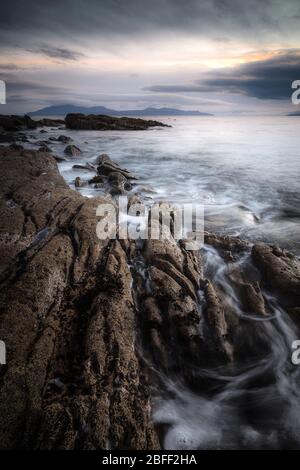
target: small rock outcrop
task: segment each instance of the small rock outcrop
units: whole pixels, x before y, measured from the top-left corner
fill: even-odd
[[[38,151],[43,152],[50,152],[52,151],[50,147],[47,147],[49,146],[45,144],[41,146],[38,150]]]
[[[74,183],[76,188],[79,188],[84,186],[85,184],[85,183],[80,177],[76,177],[75,179],[75,183]]]
[[[152,120],[146,120],[138,118],[125,117],[121,117],[121,118],[103,115],[86,115],[78,113],[68,114],[65,119],[65,123],[67,128],[71,129],[82,130],[145,130],[152,127],[171,127],[158,121]]]
[[[123,176],[127,179],[135,180],[138,179],[137,176],[125,169],[120,167],[117,163],[113,162],[108,155],[104,154],[102,154],[97,160],[98,165],[97,167],[97,171],[98,175],[101,175],[108,176],[112,173],[117,173]]]
[[[9,148],[13,150],[23,150],[24,148],[21,144],[15,143],[13,143],[9,145]]]
[[[58,139],[57,137],[57,141],[58,141],[65,144],[68,143],[72,141],[71,137],[63,135],[59,135]]]
[[[9,115],[0,115],[0,127],[4,129],[6,131],[13,132],[20,131],[28,129],[36,129],[38,126],[37,122],[32,119],[28,116],[27,115],[23,116]]]
[[[55,127],[64,124],[64,120],[59,120],[47,119],[49,118],[38,120],[34,120],[28,115],[23,116],[11,115],[0,115],[0,126],[4,131],[15,132],[31,129],[35,129],[38,127]]]
[[[71,156],[77,156],[81,155],[82,152],[81,151],[77,146],[73,145],[69,145],[65,148],[64,152],[66,155]]]
[[[43,119],[37,121],[38,126],[53,127],[59,127],[65,124],[64,120],[60,119],[43,118]]]
[[[90,184],[94,184],[94,187],[99,188],[103,188],[112,195],[121,195],[125,194],[132,189],[132,181],[138,179],[138,177],[124,168],[122,168],[116,163],[112,161],[108,155],[102,154],[96,159],[97,166],[96,168],[89,163],[87,163],[85,167],[79,166],[83,169],[87,169],[90,171],[96,169],[97,173],[98,174],[88,181]]]
[[[263,280],[267,287],[280,293],[282,293],[282,297],[286,304],[294,304],[295,307],[300,301],[300,263],[299,259],[292,255],[287,251],[282,249],[277,246],[272,246],[265,244],[258,244],[253,247],[252,256],[255,263],[260,270],[263,276]]]

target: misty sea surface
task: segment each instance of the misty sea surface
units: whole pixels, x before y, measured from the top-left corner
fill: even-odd
[[[82,150],[82,156],[59,164],[60,171],[72,188],[77,175],[86,180],[94,175],[72,169],[73,164],[89,161],[93,162],[99,154],[106,153],[114,160],[140,177],[136,192],[141,187],[150,187],[157,193],[148,195],[155,201],[163,200],[179,204],[190,203],[205,206],[205,228],[221,233],[240,236],[255,241],[276,242],[300,255],[300,190],[299,186],[300,166],[300,117],[211,117],[162,117],[157,119],[173,126],[169,128],[156,128],[145,131],[52,131],[47,135],[60,133],[71,136],[74,144]],[[93,196],[102,191],[84,187],[78,190],[87,196]],[[63,155],[64,146],[59,143],[53,143],[52,148],[56,154]]]
[[[166,201],[179,204],[190,203],[205,206],[205,228],[220,233],[240,236],[253,242],[262,241],[279,244],[300,256],[300,150],[299,117],[162,117],[156,119],[171,125],[171,128],[157,128],[146,131],[85,131],[49,130],[47,134],[39,134],[39,130],[33,132],[40,140],[61,134],[70,135],[83,154],[58,164],[61,173],[73,189],[76,176],[88,180],[94,176],[94,172],[72,169],[73,165],[96,161],[97,156],[104,153],[140,177],[133,191],[139,192],[143,188],[153,189],[146,194],[150,201]],[[292,345],[299,333],[287,314],[268,291],[262,290],[270,309],[270,315],[263,318],[242,310],[227,273],[228,266],[213,247],[205,246],[203,250],[204,272],[226,295],[234,311],[247,322],[255,322],[256,333],[266,336],[270,352],[263,357],[238,367],[200,368],[194,371],[195,377],[215,384],[211,390],[191,389],[180,375],[164,377],[157,371],[164,386],[157,395],[152,418],[163,429],[162,442],[164,448],[177,450],[198,449],[259,449],[300,448],[300,368],[291,363]],[[249,266],[253,270],[250,254],[246,254],[231,263],[231,270]],[[87,186],[76,190],[88,197],[102,194],[101,190]],[[65,145],[54,141],[50,146],[55,154],[63,156]],[[203,306],[199,300],[200,317]]]

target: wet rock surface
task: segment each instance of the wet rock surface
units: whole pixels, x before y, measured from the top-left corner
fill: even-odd
[[[121,117],[121,118],[103,115],[86,115],[78,113],[73,114],[68,114],[65,119],[65,123],[67,128],[71,129],[82,130],[145,130],[152,127],[169,127],[169,126],[158,121],[152,120],[146,120],[138,118],[125,117]]]
[[[95,210],[101,199],[86,199],[70,190],[58,172],[56,162],[49,154],[31,151],[18,152],[3,149],[0,156],[1,174],[1,203],[0,252],[1,260],[0,337],[7,343],[7,366],[1,366],[0,391],[0,448],[72,449],[77,448],[155,448],[159,445],[150,416],[150,402],[148,377],[134,347],[136,331],[136,312],[131,289],[132,278],[126,253],[119,242],[102,242],[97,239]]]
[[[49,119],[49,118],[38,120],[34,120],[28,115],[23,116],[9,115],[0,115],[0,126],[4,131],[15,132],[30,129],[36,129],[37,127],[41,127],[45,126],[48,127],[52,127],[63,125],[65,121],[61,120]]]
[[[277,247],[262,244],[254,246],[237,238],[206,233],[204,247],[191,252],[184,241],[177,242],[171,237],[165,240],[98,240],[96,233],[96,206],[102,202],[115,202],[115,196],[123,193],[136,177],[105,155],[99,157],[93,183],[107,186],[107,194],[101,198],[85,198],[68,187],[58,171],[55,159],[49,153],[12,149],[0,149],[1,183],[0,254],[1,259],[0,338],[7,343],[7,366],[0,366],[0,448],[78,449],[159,449],[162,430],[155,428],[151,418],[152,399],[161,387],[161,377],[182,377],[194,389],[209,393],[214,383],[196,373],[201,368],[227,366],[232,368],[247,364],[251,359],[269,354],[270,344],[259,322],[252,322],[251,318],[267,319],[272,316],[272,305],[268,292],[272,293],[294,323],[300,326],[299,259]]]
[[[95,171],[97,174],[87,182],[91,185],[94,185],[94,188],[102,189],[106,192],[114,196],[121,195],[128,195],[132,188],[134,183],[132,182],[138,180],[138,177],[124,168],[121,168],[116,162],[112,161],[108,155],[102,154],[96,158],[96,166],[88,162],[83,166],[81,165],[74,165],[73,168],[76,168],[91,171]]]
[[[59,135],[57,139],[57,141],[58,141],[62,143],[68,143],[72,141],[71,137],[63,135]]]
[[[69,145],[65,148],[64,153],[67,155],[72,157],[74,156],[78,156],[82,153],[80,149],[77,146],[73,145]]]
[[[59,127],[64,125],[64,120],[60,119],[59,119],[44,118],[37,121],[38,125],[39,128],[39,126],[52,127]]]
[[[299,259],[295,257],[285,250],[280,249],[278,246],[271,246],[264,244],[254,245],[252,252],[252,256],[255,262],[262,273],[265,284],[271,289],[282,293],[282,299],[288,303],[298,304],[300,300],[300,263]]]

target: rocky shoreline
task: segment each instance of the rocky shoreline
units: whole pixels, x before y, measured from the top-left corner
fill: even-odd
[[[37,129],[39,127],[53,127],[60,126],[65,124],[64,120],[60,119],[51,119],[47,118],[39,120],[34,120],[28,115],[23,116],[11,115],[0,115],[0,127],[1,133],[6,132],[18,132],[20,131]]]
[[[145,130],[152,127],[172,127],[155,120],[147,120],[139,118],[125,117],[117,117],[102,115],[86,115],[78,113],[68,114],[65,119],[66,128],[70,129],[79,130]]]
[[[179,375],[195,390],[209,390],[211,384],[194,374],[198,367],[239,366],[268,353],[270,345],[258,322],[248,321],[252,317],[267,318],[272,316],[272,306],[266,293],[271,293],[298,328],[300,324],[300,263],[298,258],[276,246],[264,244],[253,245],[237,238],[206,233],[204,250],[188,252],[184,241],[177,243],[173,240],[98,240],[96,233],[96,206],[102,202],[113,202],[117,194],[129,194],[135,176],[106,156],[99,156],[94,183],[107,188],[104,197],[87,199],[69,188],[59,173],[55,159],[49,152],[18,149],[0,148],[1,217],[0,222],[1,291],[0,298],[0,338],[7,344],[7,365],[0,367],[0,448],[72,449],[158,449],[162,445],[164,426],[155,426],[151,416],[153,400],[161,386],[161,376],[171,377]],[[224,277],[216,281],[206,260],[207,250],[213,250],[217,263],[224,265]],[[226,283],[230,284],[238,301],[232,302],[224,287]]]
[[[57,119],[45,118],[38,120],[33,120],[30,116],[0,115],[0,129],[1,133],[6,132],[17,132],[36,129],[40,127],[57,127],[65,125],[67,129],[82,130],[145,130],[152,127],[172,127],[156,120],[146,120],[141,118],[123,117],[115,117],[103,115],[86,115],[78,113],[72,113],[66,115],[65,119]]]

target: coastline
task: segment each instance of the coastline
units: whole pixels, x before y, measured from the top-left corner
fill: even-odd
[[[258,362],[273,350],[264,324],[276,322],[276,315],[290,316],[296,331],[299,324],[299,282],[300,262],[296,257],[278,247],[261,244],[252,246],[240,239],[206,233],[204,250],[196,252],[187,251],[183,242],[148,240],[141,244],[131,240],[99,241],[96,235],[95,207],[99,201],[113,201],[112,186],[107,173],[107,194],[99,198],[86,198],[69,188],[59,173],[55,159],[47,152],[1,147],[1,256],[3,261],[0,338],[6,341],[8,361],[1,378],[1,416],[4,420],[0,438],[2,448],[99,448],[156,449],[162,446],[165,438],[162,423],[151,419],[151,408],[165,377],[181,376],[185,383],[199,392],[209,391],[211,385],[196,371],[200,369],[214,370],[217,366],[236,370],[250,361]],[[113,171],[124,175],[124,169],[114,166]],[[221,267],[222,279],[215,266]]]

